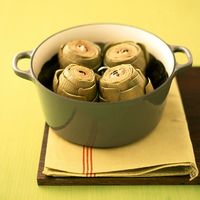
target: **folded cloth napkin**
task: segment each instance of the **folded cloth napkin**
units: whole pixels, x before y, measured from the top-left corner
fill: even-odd
[[[49,129],[49,133],[46,152],[45,164],[43,172],[46,176],[65,177],[71,176],[86,177],[143,177],[176,176],[189,175],[190,179],[191,180],[198,176],[198,170],[195,161],[192,145],[190,138],[186,120],[181,100],[176,81],[174,80],[172,84],[161,120],[157,126],[149,135],[138,141],[122,147],[102,149],[76,145],[69,142],[63,139],[56,134],[54,132],[50,127]]]

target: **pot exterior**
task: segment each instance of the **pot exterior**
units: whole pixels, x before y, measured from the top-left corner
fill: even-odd
[[[46,121],[51,128],[59,135],[63,138],[73,143],[95,147],[113,147],[120,146],[131,143],[138,140],[148,134],[157,125],[160,120],[163,110],[165,104],[165,100],[171,84],[171,80],[167,80],[169,81],[161,87],[163,88],[156,92],[134,100],[115,103],[92,103],[67,99],[56,95],[42,86],[38,82],[36,84],[45,116]]]

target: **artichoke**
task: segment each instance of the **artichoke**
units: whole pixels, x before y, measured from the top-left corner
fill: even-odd
[[[139,69],[135,69],[131,64],[123,64],[110,68],[108,68],[105,72],[100,80],[99,86],[100,92],[100,100],[106,102],[106,101],[111,102],[115,102],[123,100],[129,100],[143,95],[149,93],[153,90],[150,80],[145,78],[145,77]]]
[[[146,49],[144,45],[138,43],[138,44],[135,43],[131,41],[127,41],[125,42],[118,43],[114,44],[109,45],[111,46],[106,47],[106,51],[104,57],[104,65],[111,67],[122,64],[131,64],[135,67],[141,70],[143,74],[145,74],[147,65],[149,60],[149,54]]]
[[[88,101],[95,101],[98,99],[97,98],[96,77],[94,71],[86,67],[80,65],[74,64],[70,64],[64,69],[60,69],[56,71],[54,76],[53,83],[53,89],[57,94],[79,100]]]
[[[95,70],[96,69],[101,65],[101,50],[99,46],[92,42],[85,40],[72,40],[61,46],[59,50],[58,55],[60,66],[60,68],[64,68],[70,64],[77,64],[82,65]]]

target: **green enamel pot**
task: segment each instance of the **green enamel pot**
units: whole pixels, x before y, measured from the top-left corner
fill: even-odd
[[[13,59],[13,71],[20,77],[32,81],[35,85],[37,90],[45,117],[46,123],[61,137],[73,143],[81,145],[96,147],[115,147],[125,145],[141,139],[152,131],[159,122],[161,118],[172,80],[180,71],[192,66],[192,56],[189,50],[185,47],[174,45],[169,45],[157,36],[151,33],[135,27],[127,25],[115,24],[88,24],[69,28],[63,31],[57,33],[49,37],[40,44],[32,51],[19,52]],[[122,101],[113,103],[95,102],[88,102],[76,100],[61,96],[55,93],[41,84],[37,79],[43,65],[55,55],[61,45],[72,39],[83,39],[103,43],[124,41],[128,40],[143,43],[149,52],[155,57],[162,62],[169,76],[165,82],[151,93],[132,100]],[[30,58],[30,67],[28,71],[21,70],[18,66],[18,61],[25,58]],[[176,63],[175,52],[181,52],[187,56],[187,63],[181,64]]]

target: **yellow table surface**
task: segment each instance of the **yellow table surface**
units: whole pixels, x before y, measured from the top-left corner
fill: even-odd
[[[55,1],[47,0],[30,1],[26,0],[0,0],[0,7],[0,99],[1,103],[0,114],[0,122],[1,126],[0,137],[0,200],[11,199],[19,200],[28,199],[74,199],[72,200],[81,199],[154,199],[198,199],[200,195],[200,186],[62,186],[54,187],[37,185],[36,178],[43,132],[44,122],[44,118],[35,87],[32,83],[21,79],[15,75],[12,70],[12,59],[15,53],[26,50],[30,50],[34,48],[43,40],[50,35],[68,27],[87,23],[106,22],[123,23],[133,25],[151,31],[163,39],[170,44],[176,44],[188,47],[192,52],[194,60],[194,65],[200,65],[200,0],[170,0],[166,1],[154,0],[149,1],[137,0],[115,0],[111,1],[107,0],[101,0],[97,1],[93,0],[59,0]],[[20,63],[24,66],[29,66],[29,60]]]

